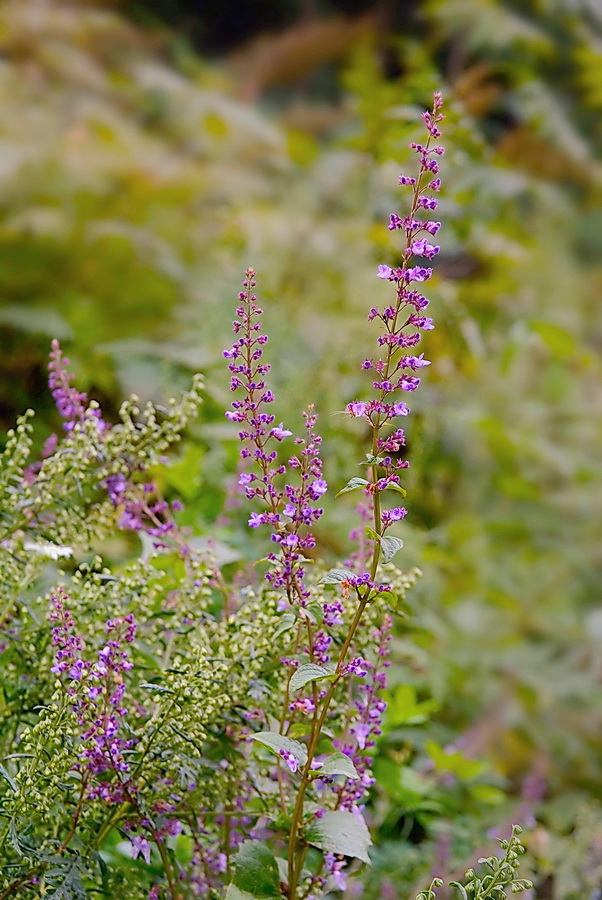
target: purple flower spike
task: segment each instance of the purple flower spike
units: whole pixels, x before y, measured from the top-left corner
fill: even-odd
[[[225,417],[243,426],[238,434],[242,444],[240,459],[252,461],[258,474],[245,471],[239,475],[238,482],[248,500],[257,498],[263,503],[264,511],[251,513],[247,523],[253,528],[269,524],[272,528],[271,541],[279,547],[279,554],[269,553],[267,557],[273,566],[265,576],[274,588],[285,590],[289,602],[305,603],[310,594],[304,584],[304,552],[316,546],[310,528],[324,512],[313,504],[327,491],[327,482],[323,479],[320,455],[321,438],[314,431],[317,419],[312,407],[304,414],[306,438],[296,438],[297,453],[284,464],[278,460],[278,451],[274,448],[293,433],[282,424],[274,425],[275,417],[266,408],[276,398],[265,382],[270,366],[263,361],[263,350],[268,338],[261,332],[261,313],[254,290],[256,285],[254,269],[247,269],[233,327],[238,340],[222,355],[230,361],[231,389],[242,394],[242,399],[235,399]],[[296,485],[282,482],[288,471],[294,474]]]
[[[69,361],[63,354],[58,340],[54,339],[51,344],[48,383],[58,411],[65,420],[63,426],[66,431],[72,431],[77,424],[81,424],[85,421],[88,404],[88,397],[71,385],[74,377],[68,370]],[[98,431],[104,431],[107,426],[103,420],[99,410],[94,409],[91,414],[96,418]]]
[[[396,300],[383,308],[372,306],[368,314],[368,321],[380,320],[381,328],[377,341],[380,357],[363,360],[362,369],[371,373],[376,399],[368,401],[354,400],[346,405],[351,418],[365,418],[373,434],[377,453],[371,466],[372,482],[366,492],[373,493],[386,489],[394,473],[409,466],[408,461],[390,455],[399,453],[405,444],[404,434],[397,429],[388,438],[383,431],[388,425],[395,429],[395,417],[408,415],[410,411],[406,403],[398,399],[400,392],[411,393],[419,387],[421,379],[412,373],[431,364],[422,354],[408,354],[408,349],[418,347],[423,333],[435,329],[433,318],[422,314],[430,302],[415,286],[429,281],[434,273],[431,267],[411,264],[418,258],[430,262],[438,256],[440,248],[430,242],[429,237],[436,235],[441,226],[440,222],[429,220],[423,213],[437,209],[438,201],[431,193],[440,191],[441,184],[439,159],[444,153],[444,148],[435,143],[441,136],[439,124],[444,117],[441,113],[442,97],[438,91],[433,97],[432,109],[423,114],[427,135],[424,143],[411,142],[410,146],[420,158],[417,176],[402,174],[398,183],[409,190],[412,201],[408,215],[390,214],[389,231],[405,233],[405,246],[401,253],[401,264],[397,269],[383,263],[378,266],[377,278],[395,284]],[[382,534],[392,523],[401,521],[406,515],[406,509],[382,510],[377,526]],[[401,440],[394,437],[401,434]]]

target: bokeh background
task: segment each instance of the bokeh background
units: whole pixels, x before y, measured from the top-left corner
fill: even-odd
[[[314,401],[320,413],[327,475],[336,489],[357,473],[367,436],[337,411],[370,388],[358,365],[373,351],[366,310],[387,300],[387,286],[375,278],[376,264],[394,262],[399,245],[386,227],[389,212],[403,210],[396,178],[410,159],[406,144],[420,133],[420,113],[434,89],[443,89],[447,100],[442,246],[431,293],[438,328],[426,336],[430,366],[408,422],[410,468],[403,568],[418,564],[425,572],[411,599],[411,616],[397,627],[386,731],[379,749],[371,814],[379,843],[361,896],[405,900],[430,875],[463,871],[512,820],[530,826],[528,867],[538,883],[531,896],[553,900],[594,900],[602,896],[602,610],[600,591],[602,264],[602,6],[598,0],[114,0],[6,0],[0,8],[0,422],[3,431],[26,406],[36,407],[38,444],[58,425],[45,380],[49,341],[57,336],[69,354],[80,386],[101,402],[109,417],[129,392],[160,402],[187,385],[194,370],[206,373],[203,417],[160,477],[165,490],[185,499],[185,521],[201,539],[211,537],[234,566],[257,552],[228,486],[236,466],[237,443],[222,413],[230,398],[221,349],[229,344],[233,306],[245,266],[258,270],[280,418],[295,428],[302,408]],[[333,561],[347,553],[347,534],[357,521],[352,502],[340,499],[319,533],[320,552]],[[126,553],[119,541],[106,552]]]

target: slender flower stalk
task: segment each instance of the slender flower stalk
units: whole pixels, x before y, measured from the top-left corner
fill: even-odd
[[[304,606],[309,595],[304,583],[303,561],[307,552],[315,546],[315,538],[309,529],[322,515],[323,509],[314,505],[327,491],[328,486],[322,475],[320,452],[321,439],[315,430],[317,418],[312,405],[304,414],[306,437],[294,439],[299,451],[284,464],[279,459],[277,447],[284,439],[292,436],[292,432],[284,428],[283,423],[275,425],[275,415],[268,411],[275,398],[273,393],[267,386],[266,377],[271,367],[262,358],[268,338],[261,330],[261,310],[257,304],[255,272],[250,268],[246,271],[233,328],[236,335],[240,335],[231,348],[222,354],[229,362],[232,392],[242,392],[242,398],[232,401],[232,410],[226,412],[226,418],[244,427],[238,434],[242,444],[241,459],[253,461],[255,471],[241,472],[239,484],[249,500],[258,498],[263,504],[263,511],[251,513],[248,523],[253,529],[267,524],[272,528],[271,541],[280,547],[280,554],[270,552],[267,557],[273,565],[266,577],[273,587],[284,590],[290,603],[299,602]],[[282,477],[293,470],[298,473],[298,485],[287,484],[281,486]]]
[[[373,306],[368,313],[368,321],[379,320],[383,329],[377,340],[383,356],[364,360],[362,368],[374,374],[373,386],[378,398],[368,401],[352,401],[347,408],[352,417],[366,419],[372,433],[372,452],[370,456],[372,481],[370,492],[374,500],[374,530],[381,537],[393,522],[402,520],[407,512],[402,506],[386,511],[381,509],[380,495],[386,490],[400,485],[399,470],[407,468],[409,463],[392,456],[405,445],[405,432],[395,424],[398,418],[407,416],[411,410],[400,396],[416,391],[421,379],[414,373],[430,364],[423,354],[415,355],[413,351],[421,341],[421,332],[434,329],[433,318],[422,314],[430,302],[415,286],[430,280],[433,270],[415,262],[423,259],[429,262],[438,254],[440,248],[421,235],[436,236],[442,223],[429,219],[416,218],[424,211],[428,213],[437,209],[438,201],[432,194],[438,192],[441,186],[439,158],[444,154],[444,148],[435,142],[442,136],[438,124],[444,117],[441,113],[442,95],[435,92],[432,110],[423,114],[428,136],[424,144],[412,143],[411,147],[419,156],[420,164],[417,176],[401,175],[398,182],[411,190],[412,198],[410,212],[405,218],[393,213],[390,217],[389,230],[403,232],[405,239],[401,265],[395,268],[385,265],[378,266],[378,277],[396,285],[396,301],[382,309]],[[371,578],[376,577],[381,545],[377,542],[371,566]],[[394,430],[385,436],[382,429],[394,425]]]
[[[305,797],[310,782],[319,739],[339,682],[348,672],[346,659],[374,591],[384,588],[376,584],[382,541],[391,525],[404,519],[407,513],[405,507],[381,508],[381,494],[387,490],[401,491],[399,471],[409,466],[393,456],[405,443],[405,432],[396,426],[396,420],[410,411],[405,401],[399,398],[399,392],[410,393],[417,389],[420,379],[413,373],[431,364],[422,353],[418,356],[411,353],[421,340],[421,332],[434,328],[432,319],[421,314],[430,302],[414,286],[431,278],[433,269],[412,263],[419,257],[431,261],[440,249],[420,234],[436,235],[440,227],[439,221],[416,219],[422,210],[431,211],[437,209],[437,200],[431,194],[440,190],[438,157],[444,154],[444,148],[434,143],[441,135],[438,124],[443,118],[441,93],[435,93],[431,111],[422,115],[428,132],[425,144],[410,144],[419,157],[420,165],[417,177],[402,175],[399,180],[402,186],[408,186],[413,193],[409,216],[390,215],[389,230],[403,230],[406,240],[401,267],[379,266],[377,277],[395,283],[396,302],[382,310],[372,306],[368,320],[380,320],[384,329],[378,339],[383,357],[365,360],[362,368],[374,373],[373,387],[378,399],[349,402],[347,409],[352,418],[365,418],[372,432],[372,452],[367,456],[371,467],[371,482],[364,488],[373,501],[374,545],[370,571],[349,577],[346,582],[346,590],[355,589],[358,604],[338,658],[330,686],[313,718],[308,742],[307,759],[303,768],[290,827],[288,854],[288,900],[296,900],[305,853],[300,847],[300,830],[303,826]],[[335,867],[333,860],[326,860],[332,875],[340,881],[341,867]],[[383,430],[387,426],[395,426],[387,435]]]

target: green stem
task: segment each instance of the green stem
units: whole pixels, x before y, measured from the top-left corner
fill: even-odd
[[[313,721],[307,753],[307,760],[303,770],[291,822],[288,850],[288,864],[289,900],[296,900],[298,883],[302,867],[302,859],[297,864],[296,855],[298,840],[298,832],[302,822],[303,809],[306,791],[310,780],[311,771],[311,765],[315,756],[322,729],[339,680],[343,677],[342,669],[345,659],[362,617],[364,611],[368,602],[369,592],[369,587],[363,596],[359,596],[360,601],[339,656],[335,675],[325,697],[319,716]]]

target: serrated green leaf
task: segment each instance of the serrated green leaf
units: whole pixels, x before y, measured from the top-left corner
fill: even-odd
[[[305,746],[299,742],[274,732],[259,732],[250,736],[252,740],[259,742],[278,755],[280,750],[284,750],[293,754],[299,761],[302,766],[307,762],[307,751]]]
[[[276,639],[286,632],[293,628],[297,620],[294,613],[284,613],[281,617],[278,627],[274,634],[274,639]]]
[[[345,754],[336,752],[326,758],[322,767],[317,772],[318,777],[321,775],[327,775],[331,776],[338,775],[342,775],[350,779],[356,780],[359,779],[359,775],[351,759]]]
[[[372,842],[365,822],[361,816],[344,810],[327,810],[321,818],[314,820],[305,835],[307,842],[325,851],[353,857],[369,864],[368,849]]]
[[[235,872],[233,882],[235,887],[257,900],[267,900],[274,897],[281,897],[279,871],[275,857],[266,845],[259,841],[248,840],[243,842],[233,860],[233,864]]]
[[[384,490],[392,490],[401,493],[403,497],[407,496],[407,490],[395,483],[388,483]]]
[[[334,497],[338,497],[346,493],[362,489],[366,487],[370,482],[365,479],[357,477],[353,477],[355,478],[351,478],[344,488],[339,491]]]
[[[403,548],[404,544],[403,540],[392,536],[386,536],[380,538],[381,549],[383,554],[383,558],[385,562],[389,562],[399,550]]]
[[[354,577],[354,573],[350,570],[342,568],[334,568],[327,573],[320,579],[319,583],[327,585],[330,584],[338,584],[349,580],[349,579]]]
[[[384,561],[389,562],[400,549],[404,546],[404,542],[398,538],[390,536],[382,536],[369,526],[365,526],[364,530],[366,535],[371,539],[376,541],[380,544]]]
[[[324,667],[311,663],[298,667],[294,673],[290,680],[289,687],[291,691],[296,691],[300,689],[310,682],[320,680],[328,677],[331,673]]]

